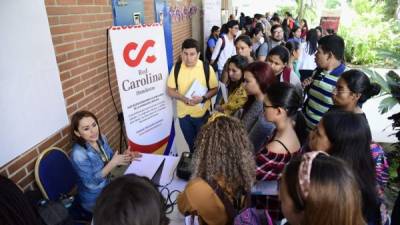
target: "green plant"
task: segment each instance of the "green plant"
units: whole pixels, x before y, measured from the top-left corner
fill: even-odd
[[[352,9],[357,13],[355,18],[349,26],[340,25],[339,33],[345,40],[346,44],[345,55],[348,62],[358,65],[370,65],[396,68],[400,67],[400,25],[399,21],[392,19],[386,20],[384,16],[385,2],[379,2],[367,0],[352,0]]]
[[[370,76],[371,81],[376,83],[381,87],[381,91],[379,95],[380,96],[385,96],[385,97],[380,103],[378,107],[380,113],[383,114],[387,112],[391,109],[397,104],[400,104],[400,76],[395,72],[391,70],[385,76],[386,80],[374,70],[363,68],[362,70]]]
[[[386,113],[396,105],[400,103],[400,76],[395,72],[391,70],[385,75],[385,79],[374,70],[363,68],[361,69],[367,74],[368,74],[372,82],[377,83],[381,87],[381,91],[378,96],[386,96],[380,103],[378,107],[380,113],[382,114]],[[390,150],[387,154],[390,166],[389,171],[389,175],[391,182],[396,183],[400,178],[400,115],[400,111],[388,117],[389,120],[393,120],[392,127],[395,132],[394,134],[399,141],[389,146]]]
[[[334,9],[341,6],[341,4],[340,0],[326,0],[325,3],[325,8],[330,9]]]

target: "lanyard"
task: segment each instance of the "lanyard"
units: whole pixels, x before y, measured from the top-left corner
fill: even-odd
[[[99,152],[102,160],[105,164],[106,163],[110,160],[103,147],[99,142],[97,142],[100,150]]]

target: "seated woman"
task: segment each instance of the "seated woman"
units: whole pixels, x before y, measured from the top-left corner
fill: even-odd
[[[228,68],[228,84],[227,82],[228,101],[219,106],[221,107],[216,107],[217,110],[224,113],[228,115],[234,115],[237,110],[241,109],[247,100],[247,95],[242,85],[244,78],[243,74],[244,70],[248,63],[245,57],[238,55],[234,56],[227,60]]]
[[[239,210],[246,207],[246,195],[250,190],[253,184],[255,175],[255,164],[252,152],[252,147],[250,142],[247,137],[246,132],[240,121],[232,117],[229,117],[221,113],[215,113],[210,118],[208,123],[202,127],[195,144],[196,148],[193,161],[193,178],[189,181],[184,190],[178,197],[178,208],[181,213],[187,215],[198,215],[201,224],[216,225],[221,225],[232,224],[234,215],[229,209],[234,209]]]
[[[365,115],[361,108],[361,107],[367,100],[373,96],[377,95],[380,91],[380,86],[375,83],[371,83],[368,77],[362,71],[356,70],[350,70],[343,73],[339,79],[333,92],[332,99],[334,103],[335,107],[345,111],[353,112],[359,115],[363,118],[366,119]],[[375,164],[376,178],[379,186],[380,194],[383,195],[383,190],[389,178],[389,166],[384,152],[381,146],[373,142],[370,147],[371,151]]]
[[[381,224],[381,214],[380,209],[381,203],[378,197],[374,164],[370,150],[371,136],[369,125],[365,119],[354,113],[338,110],[328,112],[324,115],[316,128],[310,132],[309,139],[309,148],[312,150],[325,151],[331,155],[342,159],[352,168],[361,191],[362,195],[362,208],[364,219],[369,224]]]
[[[291,225],[325,225],[329,224],[352,225],[364,225],[366,224],[363,218],[361,208],[361,194],[356,179],[351,170],[345,162],[334,157],[318,152],[311,152],[299,157],[294,158],[286,167],[281,180],[280,185],[279,196],[282,203],[282,210],[285,217]]]
[[[110,173],[116,166],[123,165],[128,165],[134,159],[140,156],[140,154],[136,152],[131,152],[129,147],[122,155],[117,152],[114,153],[109,145],[105,136],[101,135],[101,133],[97,118],[94,114],[88,111],[79,111],[72,116],[71,121],[71,127],[72,147],[71,158],[72,164],[77,173],[79,178],[78,183],[78,187],[79,197],[83,208],[91,212],[92,212],[97,197],[101,191],[110,181],[109,177]]]
[[[165,201],[164,199],[157,189],[148,178],[139,176],[132,174],[128,174],[114,180],[103,189],[96,202],[93,215],[93,224],[96,225],[167,225],[170,220],[166,217],[165,208]]]
[[[244,81],[243,86],[246,91],[248,98],[246,102],[243,107],[242,115],[239,116],[244,126],[247,131],[250,140],[254,147],[254,152],[258,151],[266,141],[266,140],[270,138],[274,129],[274,125],[271,123],[266,121],[263,115],[263,107],[264,95],[268,86],[275,82],[275,77],[271,67],[267,64],[263,62],[255,62],[248,65],[244,71]]]

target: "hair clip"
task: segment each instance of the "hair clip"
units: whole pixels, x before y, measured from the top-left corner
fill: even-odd
[[[230,117],[225,114],[220,112],[216,112],[212,114],[209,118],[207,123],[211,123],[215,121],[217,118],[222,117]]]

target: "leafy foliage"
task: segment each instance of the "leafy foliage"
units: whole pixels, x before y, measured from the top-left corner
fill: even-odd
[[[381,91],[379,95],[380,96],[387,96],[380,103],[378,107],[379,111],[383,114],[387,112],[391,109],[397,104],[400,104],[400,76],[396,73],[394,71],[390,71],[385,75],[385,79],[381,76],[374,70],[369,69],[365,68],[361,69],[367,74],[368,74],[372,82],[376,83],[381,87]]]
[[[396,68],[400,66],[400,23],[394,19],[385,19],[385,7],[387,7],[384,1],[356,0],[352,0],[352,7],[357,14],[355,18],[350,26],[340,26],[339,33],[345,40],[346,44],[346,52],[345,50],[346,61],[358,65],[370,65]]]
[[[330,9],[334,9],[340,6],[341,4],[339,0],[326,0],[325,3],[325,8]]]

